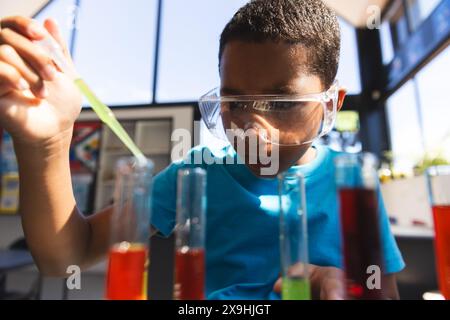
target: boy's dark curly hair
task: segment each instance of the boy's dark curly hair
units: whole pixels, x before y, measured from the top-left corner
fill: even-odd
[[[276,42],[281,41],[302,46],[306,50],[307,60],[306,71],[320,77],[325,87],[330,86],[336,77],[339,62],[340,50],[340,29],[338,20],[334,12],[330,9],[320,0],[253,0],[240,9],[226,26],[221,34],[219,54],[219,67],[226,44],[234,40],[259,42],[270,41]]]

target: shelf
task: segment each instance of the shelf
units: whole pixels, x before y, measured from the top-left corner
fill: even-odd
[[[138,146],[143,150],[147,150],[152,152],[154,150],[162,150],[170,152],[172,127],[172,120],[154,120],[138,121],[136,124],[135,138]]]
[[[150,157],[153,155],[157,156],[162,155],[170,155],[171,151],[172,150],[168,149],[164,148],[165,149],[141,149],[141,150],[145,155]]]
[[[103,181],[102,180],[101,185],[105,187],[105,186],[107,187],[114,186],[115,182],[114,180],[106,180],[108,181]]]
[[[430,239],[434,238],[434,230],[431,228],[426,227],[404,226],[399,226],[393,225],[392,224],[391,229],[392,232],[395,237],[410,238],[428,238]]]

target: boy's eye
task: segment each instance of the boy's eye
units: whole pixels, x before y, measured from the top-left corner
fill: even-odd
[[[278,102],[273,102],[272,105],[272,109],[275,111],[286,111],[294,108],[295,107],[299,106],[301,103],[288,101],[280,101]]]
[[[297,110],[301,110],[302,107],[306,106],[307,103],[303,102],[293,101],[276,101],[272,102],[265,102],[262,104],[260,104],[258,108],[255,108],[256,110],[265,111],[281,112],[290,111],[294,109]]]
[[[278,112],[289,111],[293,109],[297,109],[301,110],[303,106],[304,107],[308,106],[310,103],[306,102],[292,101],[267,101],[262,100],[258,101],[251,101],[233,102],[229,102],[228,105],[230,111],[238,111],[246,110],[250,111],[269,112],[267,111]]]
[[[249,107],[248,102],[230,102],[229,105],[230,110],[244,110],[248,108]]]

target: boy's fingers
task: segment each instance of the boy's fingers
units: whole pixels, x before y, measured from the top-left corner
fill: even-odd
[[[30,88],[40,88],[42,85],[42,81],[39,76],[39,75],[34,72],[23,60],[15,50],[11,46],[5,45],[0,45],[0,61],[8,64],[15,68],[22,76],[26,81]]]
[[[314,299],[329,300],[340,300],[345,299],[345,287],[344,282],[345,276],[342,270],[334,267],[324,267],[313,265],[309,265],[310,278],[312,291]]]
[[[290,267],[288,271],[289,275],[297,277],[301,277],[305,275],[307,267],[309,269],[310,269],[314,267],[313,265],[307,265],[302,263],[298,263]],[[280,277],[275,283],[273,289],[273,291],[277,293],[281,293],[282,289],[282,278]]]
[[[344,289],[343,284],[341,279],[335,278],[334,278],[324,281],[323,287],[321,289],[321,297],[320,295],[321,300],[344,300]]]
[[[0,61],[0,85],[2,88],[3,94],[9,91],[16,90],[27,90],[27,85],[26,81],[22,78],[20,74],[15,68],[4,62]]]
[[[345,300],[345,276],[342,270],[332,267],[328,267],[323,270],[327,270],[324,273],[320,290],[320,300]]]
[[[39,40],[45,37],[45,29],[41,26],[40,26],[38,22],[32,19],[19,16],[14,16],[10,17],[7,17],[0,20],[0,29],[11,29],[17,32],[30,39],[35,40]]]
[[[66,57],[70,58],[70,54],[65,40],[61,34],[57,22],[53,19],[46,19],[44,23],[44,26],[46,29],[50,34],[57,42],[61,47],[62,50]]]
[[[4,86],[9,86],[12,88],[19,89],[18,85],[20,81],[21,77],[19,72],[13,67],[8,64],[1,61],[0,62],[0,84]]]
[[[282,278],[278,278],[278,279],[275,283],[273,289],[273,291],[277,293],[281,293],[282,287]]]
[[[11,87],[8,85],[4,85],[0,84],[0,97],[1,97],[6,94],[12,91]]]
[[[180,300],[180,293],[181,285],[179,284],[175,284],[174,286],[173,299],[176,300]]]
[[[34,44],[28,39],[21,35],[10,29],[5,29],[0,31],[0,45],[5,44],[13,47],[19,54],[40,76],[44,80],[51,81],[55,78],[56,74],[56,70],[51,59],[39,47]]]

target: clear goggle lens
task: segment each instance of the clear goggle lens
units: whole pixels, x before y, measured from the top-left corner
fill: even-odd
[[[338,93],[337,82],[328,91],[323,93],[303,96],[271,96],[267,95],[249,96],[221,96],[219,89],[215,89],[199,99],[199,105],[203,120],[209,130],[215,137],[225,141],[231,141],[235,137],[242,138],[256,136],[266,143],[291,146],[309,144],[330,132],[333,128],[335,121],[337,109]]]

